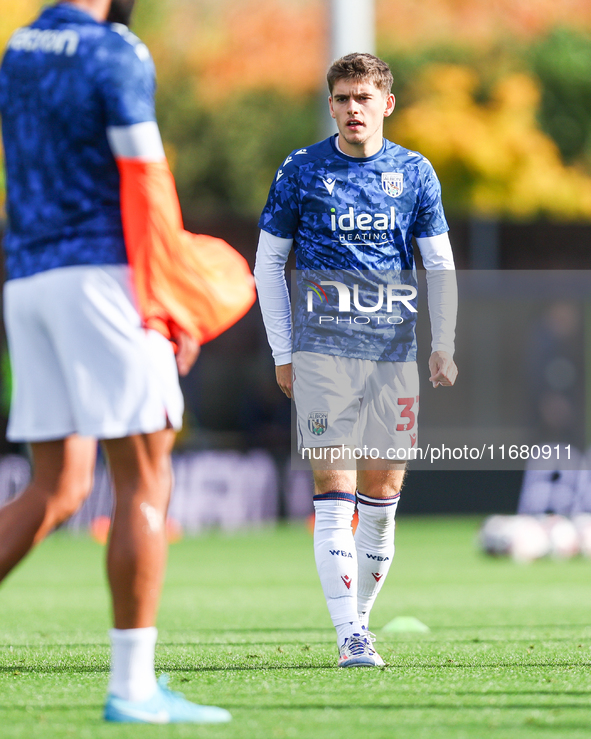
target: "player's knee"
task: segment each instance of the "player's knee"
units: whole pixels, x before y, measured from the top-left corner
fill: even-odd
[[[87,475],[67,482],[52,490],[46,490],[46,506],[47,512],[52,521],[54,526],[62,523],[74,514],[79,509],[91,492],[93,484],[93,475]]]
[[[347,492],[354,493],[355,489],[355,481],[356,475],[354,471],[318,470],[314,470],[314,494],[318,495],[337,490],[343,492]]]

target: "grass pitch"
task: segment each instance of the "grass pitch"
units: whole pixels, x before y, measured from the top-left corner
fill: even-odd
[[[375,632],[396,615],[412,615],[431,626],[431,634],[382,639],[376,645],[388,665],[382,669],[336,670],[336,643],[315,571],[311,535],[300,525],[231,536],[215,534],[180,542],[171,548],[168,576],[161,610],[157,670],[171,674],[171,686],[197,702],[219,704],[232,710],[234,722],[219,726],[169,726],[105,725],[100,718],[108,676],[108,605],[102,565],[104,548],[88,539],[56,534],[45,543],[0,588],[0,738],[35,739],[153,737],[172,738],[269,739],[294,737],[304,739],[520,739],[532,737],[587,739],[591,732],[591,562],[582,560],[563,562],[541,561],[527,567],[479,556],[473,542],[478,523],[475,519],[400,519],[397,534],[397,554],[388,580],[373,613],[371,626]]]

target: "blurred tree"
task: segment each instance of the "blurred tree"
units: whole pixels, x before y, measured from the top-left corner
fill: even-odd
[[[198,58],[193,54],[192,68],[199,77],[201,90],[212,103],[246,89],[273,89],[288,97],[297,97],[315,92],[323,76],[328,44],[327,40],[328,24],[321,3],[307,0],[249,0],[226,5],[221,15],[221,36],[201,50]]]
[[[565,28],[558,28],[548,35],[534,42],[527,55],[531,61],[532,69],[540,80],[542,95],[541,100],[540,119],[542,127],[556,141],[565,160],[569,162],[584,161],[591,171],[591,35]]]
[[[591,29],[590,0],[494,0],[376,0],[380,52],[393,66],[398,109],[387,131],[426,153],[439,167],[450,209],[466,214],[474,208],[486,213],[528,218],[542,212],[562,217],[587,217],[587,180],[577,169],[562,166],[558,152],[536,123],[536,113],[543,131],[555,140],[566,162],[591,169],[591,38],[579,29]],[[318,116],[318,88],[322,88],[326,58],[326,2],[317,0],[138,0],[132,29],[149,44],[158,70],[157,106],[166,150],[176,175],[183,206],[204,211],[228,211],[256,215],[262,207],[272,175],[290,149],[315,141]],[[15,28],[28,22],[43,4],[43,0],[1,0],[0,45],[4,45]],[[436,63],[476,70],[456,91],[445,74],[437,87],[426,72]],[[448,131],[440,138],[416,112],[424,109]],[[514,75],[522,71],[539,78],[541,102],[531,80]],[[0,206],[4,190],[0,174]]]
[[[317,101],[315,95],[296,99],[268,90],[242,91],[214,107],[203,107],[198,103],[199,95],[192,80],[185,80],[175,87],[171,86],[161,90],[158,99],[158,116],[165,140],[168,157],[174,170],[181,201],[186,212],[198,205],[200,212],[220,210],[258,216],[264,204],[274,173],[291,149],[310,144],[315,135]]]
[[[15,29],[30,22],[37,14],[41,5],[40,0],[2,0],[1,4],[0,23],[0,49],[4,49],[5,46]]]
[[[494,0],[414,0],[376,0],[378,43],[383,50],[404,49],[412,52],[418,48],[426,48],[439,44],[464,44],[476,49],[483,50],[501,40],[516,38],[527,42],[559,25],[591,29],[591,3],[585,0]]]
[[[442,182],[445,201],[450,212],[477,213],[486,216],[529,218],[541,215],[563,219],[591,219],[591,179],[581,170],[563,165],[557,145],[540,130],[536,119],[540,101],[539,89],[533,79],[525,74],[512,74],[503,78],[494,86],[489,101],[479,101],[475,94],[479,87],[479,78],[474,70],[461,65],[432,65],[424,70],[415,87],[415,102],[391,118],[387,125],[387,135],[403,145],[419,151],[431,160]]]

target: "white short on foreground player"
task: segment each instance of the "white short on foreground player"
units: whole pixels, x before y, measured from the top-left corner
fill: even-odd
[[[385,580],[394,555],[394,520],[406,464],[386,461],[388,448],[411,448],[416,445],[419,392],[413,314],[410,308],[399,319],[407,333],[383,320],[377,331],[367,318],[354,322],[337,313],[313,325],[310,311],[315,299],[310,294],[307,308],[301,295],[295,303],[293,340],[290,302],[285,277],[285,262],[293,246],[298,274],[307,277],[306,271],[363,274],[387,271],[415,276],[412,240],[415,236],[427,273],[428,301],[432,332],[432,353],[428,362],[432,386],[453,386],[458,372],[453,360],[457,297],[454,264],[441,202],[439,183],[428,160],[383,138],[384,119],[393,113],[392,76],[385,62],[367,54],[351,54],[335,62],[328,73],[330,111],[337,124],[338,134],[313,146],[291,152],[278,171],[259,223],[261,230],[255,274],[266,331],[275,358],[277,382],[284,393],[296,403],[299,448],[377,447],[379,459],[362,458],[356,469],[343,469],[344,463],[312,459],[315,515],[314,547],[318,573],[337,636],[340,667],[384,664],[373,647],[374,636],[368,630],[370,611]],[[328,292],[341,277],[318,278],[321,284],[305,281]],[[354,537],[350,523],[357,505],[360,520]],[[323,310],[330,303],[325,291]]]
[[[171,343],[159,332],[145,326],[137,308],[123,230],[116,156],[155,164],[164,157],[153,108],[154,70],[148,50],[126,27],[135,0],[73,0],[47,6],[30,28],[19,29],[9,42],[0,73],[0,99],[8,191],[8,225],[4,246],[8,277],[4,290],[5,320],[15,385],[7,434],[11,440],[31,443],[34,476],[24,492],[0,509],[0,581],[14,568],[30,550],[81,506],[92,489],[97,440],[101,440],[109,461],[116,501],[106,561],[116,627],[111,630],[112,655],[109,691],[104,716],[108,721],[142,723],[218,723],[230,720],[230,713],[217,707],[195,705],[166,687],[166,679],[155,680],[154,655],[157,633],[155,622],[166,562],[166,516],[172,481],[170,457],[175,431],[182,423],[183,401],[176,371],[186,374],[196,359],[199,343],[176,324],[169,327],[178,347],[176,362]],[[156,202],[146,207],[145,222],[163,220],[163,208]]]

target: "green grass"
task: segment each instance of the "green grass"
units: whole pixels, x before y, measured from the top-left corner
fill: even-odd
[[[172,685],[197,702],[220,704],[232,710],[234,721],[226,726],[150,726],[106,725],[99,720],[108,676],[109,609],[102,566],[103,548],[88,539],[56,535],[40,547],[0,588],[0,738],[34,739],[152,737],[243,739],[299,738],[304,739],[521,739],[528,737],[587,739],[591,730],[591,563],[580,559],[567,562],[541,561],[527,567],[481,557],[474,547],[476,519],[401,519],[398,525],[396,559],[371,620],[375,632],[396,615],[413,615],[431,626],[431,634],[379,640],[379,650],[388,665],[383,669],[336,670],[336,644],[314,567],[311,536],[301,525],[232,536],[217,534],[182,541],[171,548],[168,577],[160,615],[157,669],[171,674]]]

